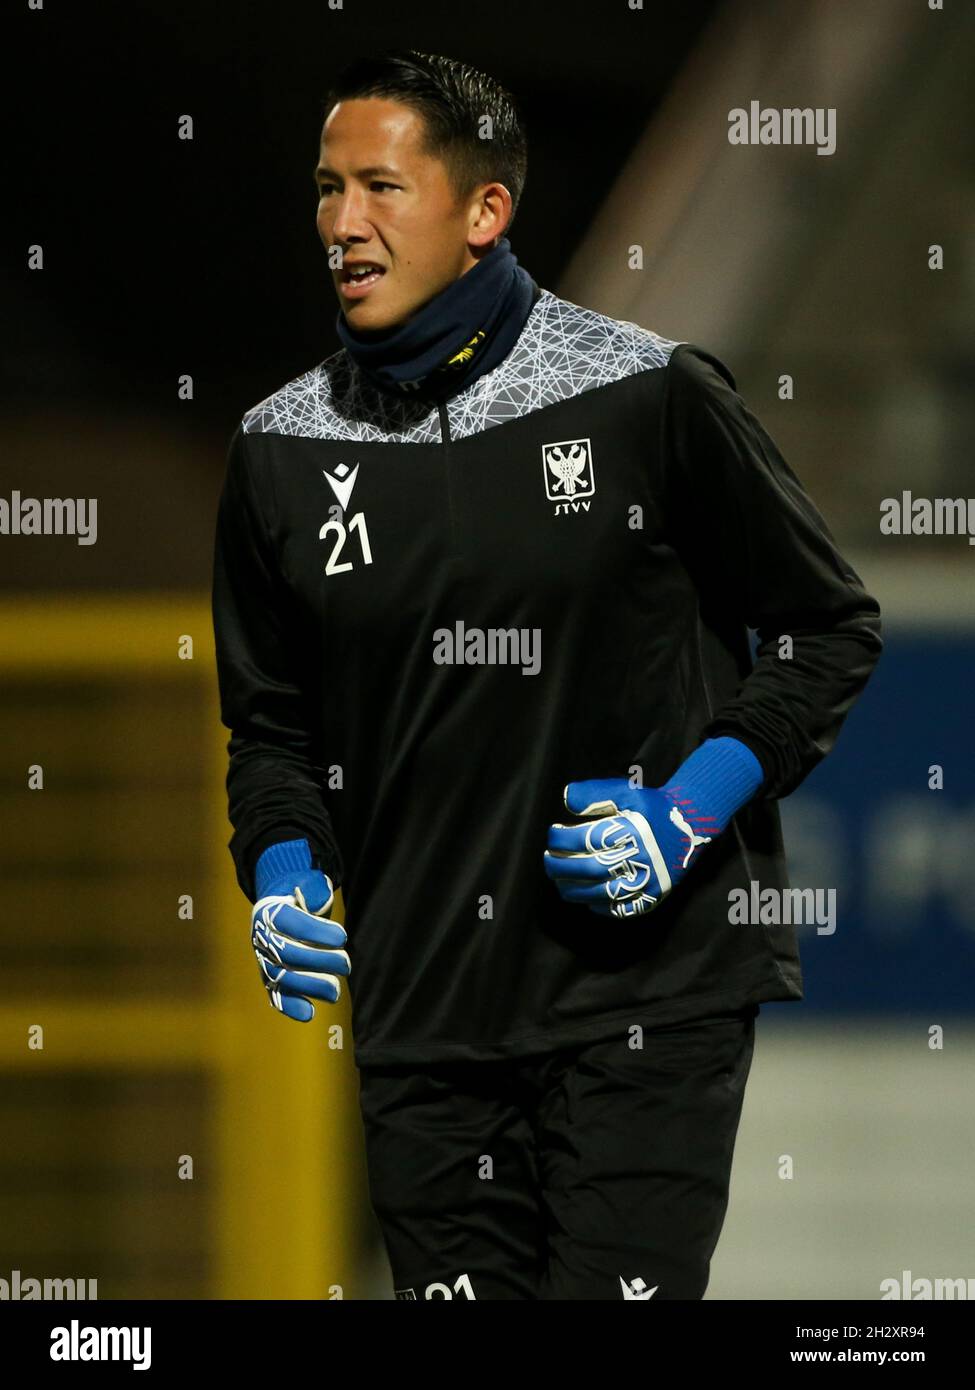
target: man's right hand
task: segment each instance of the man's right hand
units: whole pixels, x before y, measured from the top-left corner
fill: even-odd
[[[349,976],[351,967],[348,954],[342,948],[348,937],[342,925],[327,918],[334,899],[333,884],[325,873],[310,866],[310,852],[307,857],[308,867],[281,868],[275,861],[281,846],[275,846],[258,861],[256,877],[258,896],[251,915],[252,942],[271,1005],[289,1018],[308,1022],[316,1015],[312,999],[335,1003],[341,996],[340,975]]]

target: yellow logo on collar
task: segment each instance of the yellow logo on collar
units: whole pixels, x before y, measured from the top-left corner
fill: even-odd
[[[446,360],[444,368],[459,367],[465,365],[472,357],[485,338],[484,330],[480,330],[455,354]]]

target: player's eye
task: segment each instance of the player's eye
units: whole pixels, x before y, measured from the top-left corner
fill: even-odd
[[[373,180],[370,186],[374,189],[395,189],[400,186],[385,181]],[[318,187],[320,197],[324,197],[326,193],[334,189],[335,185],[329,182],[321,182]]]

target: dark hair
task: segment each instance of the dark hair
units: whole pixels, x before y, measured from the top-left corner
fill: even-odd
[[[339,101],[381,96],[409,106],[421,116],[425,124],[424,152],[442,159],[459,202],[480,184],[496,180],[507,186],[512,198],[512,212],[505,235],[514,219],[527,173],[527,142],[522,118],[513,96],[493,78],[452,58],[405,49],[357,60],[341,72],[333,82],[325,98],[324,117]],[[487,114],[492,118],[492,138],[480,137],[480,120]]]

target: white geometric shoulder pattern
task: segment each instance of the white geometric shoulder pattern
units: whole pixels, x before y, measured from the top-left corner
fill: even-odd
[[[306,373],[294,379],[247,412],[242,421],[243,433],[272,433],[316,438],[365,442],[439,442],[440,428],[436,406],[423,402],[397,398],[376,388],[359,370],[343,348]]]
[[[467,437],[554,403],[647,370],[665,367],[677,343],[631,322],[613,319],[542,290],[516,343],[504,361],[446,402],[452,437]],[[343,348],[248,411],[243,420],[243,431],[365,442],[437,443],[441,436],[437,406],[414,400],[401,400],[373,386]]]
[[[665,367],[677,344],[633,323],[612,318],[543,291],[515,346],[505,360],[446,403],[452,436],[465,437],[557,402],[650,369]]]

